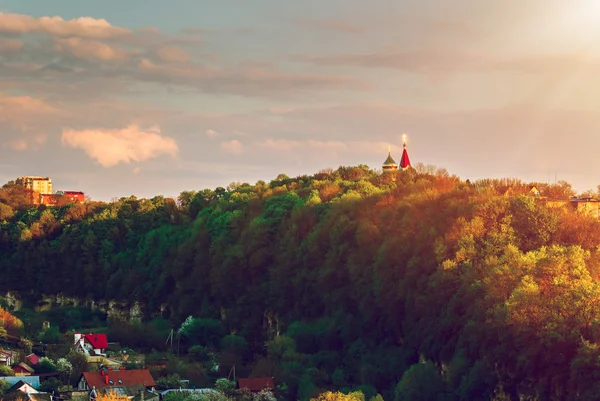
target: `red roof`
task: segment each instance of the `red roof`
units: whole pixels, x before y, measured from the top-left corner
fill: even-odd
[[[84,336],[85,340],[89,342],[93,347],[95,349],[103,349],[108,348],[108,345],[107,338],[106,334],[87,334],[85,335]]]
[[[26,356],[26,360],[32,365],[37,365],[39,362],[40,358],[36,355],[32,353],[32,354]]]
[[[142,385],[149,387],[155,386],[156,384],[149,370],[145,369],[138,370],[129,370],[109,371],[103,376],[101,372],[83,372],[82,375],[85,379],[91,390],[94,386],[98,389],[109,387],[129,386]],[[107,384],[104,376],[108,376],[109,384]],[[110,384],[111,380],[114,384]]]
[[[404,145],[404,147],[402,155],[400,162],[400,168],[404,169],[411,166],[410,161],[406,147],[406,145]]]
[[[263,378],[247,378],[238,380],[239,388],[242,389],[247,389],[253,392],[258,392],[262,390],[269,389],[274,390],[275,388],[274,381],[272,377],[267,377]]]

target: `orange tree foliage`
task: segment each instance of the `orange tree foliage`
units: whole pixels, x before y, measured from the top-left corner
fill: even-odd
[[[195,336],[181,336],[181,352],[201,346],[196,372],[208,371],[214,366],[213,355],[229,355],[241,376],[273,376],[283,399],[308,399],[320,389],[339,389],[344,394],[359,390],[370,400],[380,392],[385,400],[404,399],[423,395],[423,377],[436,385],[427,387],[427,396],[442,399],[599,399],[600,391],[600,220],[574,212],[567,201],[573,190],[567,183],[534,184],[542,194],[532,197],[529,184],[513,179],[464,181],[430,165],[383,175],[358,165],[291,178],[281,174],[273,181],[183,192],[177,202],[160,196],[150,199],[127,198],[47,209],[12,208],[6,216],[0,223],[0,291],[33,292],[35,296],[58,294],[71,297],[140,302],[146,314],[168,316],[167,333],[192,315],[199,325]],[[140,327],[112,324],[110,338],[139,347]],[[222,337],[234,333],[233,341],[224,341]],[[156,336],[162,345],[165,336]]]
[[[9,333],[16,333],[23,328],[23,322],[8,311],[0,306],[0,327],[3,327]]]
[[[113,391],[110,391],[105,394],[99,394],[96,399],[98,401],[125,401],[130,399],[126,396],[122,396]]]

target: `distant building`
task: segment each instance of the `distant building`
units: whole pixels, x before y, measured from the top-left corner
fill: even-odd
[[[383,163],[382,167],[385,172],[395,171],[399,169],[405,170],[411,167],[410,159],[407,151],[406,138],[407,137],[403,136],[403,150],[402,155],[400,160],[400,164],[397,164],[391,155],[391,149],[388,150],[388,155],[387,159]]]
[[[257,393],[264,390],[272,391],[275,389],[274,380],[272,377],[265,377],[261,378],[242,378],[238,379],[238,385],[240,390],[245,390],[249,391],[253,393]]]
[[[106,334],[84,334],[77,332],[74,335],[74,348],[78,351],[82,352],[87,355],[106,355],[106,351],[108,347],[108,343]]]
[[[52,181],[49,177],[33,176],[24,176],[16,179],[15,183],[33,191],[46,194],[53,193]]]
[[[60,191],[53,194],[40,194],[40,204],[48,206],[61,206],[66,204],[75,203],[85,203],[85,193],[78,191]]]
[[[15,181],[16,184],[22,186],[31,191],[30,194],[30,202],[33,204],[40,204],[40,194],[52,194],[53,192],[52,180],[48,177],[34,176],[25,176],[23,177],[18,177]]]
[[[118,392],[121,389],[129,389],[136,388],[135,394],[131,394],[131,391],[126,392],[128,396],[134,396],[145,390],[153,390],[156,384],[149,370],[144,369],[136,370],[122,370],[102,369],[97,372],[83,372],[76,386],[78,390],[94,391],[99,392],[105,389],[113,389]]]

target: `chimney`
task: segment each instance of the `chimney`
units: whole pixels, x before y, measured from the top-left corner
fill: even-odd
[[[108,385],[109,383],[109,377],[107,373],[104,377],[105,377],[105,384]]]

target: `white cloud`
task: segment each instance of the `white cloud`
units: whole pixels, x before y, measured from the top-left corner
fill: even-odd
[[[125,35],[131,32],[127,29],[114,26],[105,20],[88,17],[83,17],[67,20],[57,16],[36,18],[28,15],[4,13],[0,13],[0,32],[21,34],[30,32],[43,33],[56,36],[75,36],[102,39],[112,38]]]
[[[141,162],[164,154],[174,157],[178,154],[179,149],[175,139],[160,134],[158,126],[151,129],[144,130],[133,124],[121,129],[87,129],[81,130],[63,129],[62,138],[63,145],[84,150],[89,157],[95,160],[104,167],[110,167],[120,163]]]
[[[230,141],[222,142],[220,146],[223,151],[231,154],[238,155],[243,153],[243,145],[240,141],[236,140],[232,140]]]

